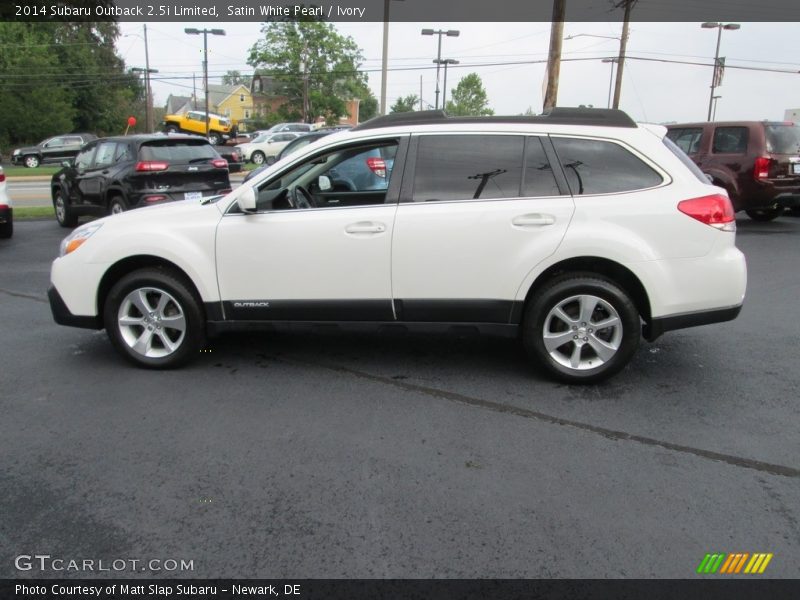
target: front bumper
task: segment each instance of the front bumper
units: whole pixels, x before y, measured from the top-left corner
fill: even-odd
[[[91,329],[103,329],[102,321],[99,316],[77,316],[71,313],[55,287],[51,286],[48,290],[48,297],[53,317],[56,323],[61,325]]]

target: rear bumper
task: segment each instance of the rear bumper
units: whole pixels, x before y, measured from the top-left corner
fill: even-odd
[[[742,304],[726,308],[685,313],[654,318],[643,326],[643,335],[645,339],[652,342],[666,332],[681,329],[734,320],[741,311]]]
[[[55,287],[51,286],[48,290],[48,297],[53,317],[56,323],[61,325],[91,329],[102,329],[102,323],[99,316],[77,316],[71,313]]]

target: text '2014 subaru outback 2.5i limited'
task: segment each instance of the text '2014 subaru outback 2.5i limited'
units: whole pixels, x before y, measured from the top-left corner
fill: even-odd
[[[746,288],[745,256],[735,247],[735,216],[725,191],[713,185],[667,137],[663,126],[637,125],[623,111],[562,108],[538,117],[451,118],[437,111],[389,115],[324,138],[280,162],[226,196],[149,208],[88,223],[66,238],[52,267],[49,297],[57,323],[106,330],[115,348],[138,365],[157,368],[178,366],[197,356],[208,336],[230,330],[289,328],[315,324],[431,331],[474,330],[521,338],[533,361],[558,379],[573,383],[598,381],[621,370],[632,358],[642,336],[652,341],[665,331],[730,320],[739,314]]]

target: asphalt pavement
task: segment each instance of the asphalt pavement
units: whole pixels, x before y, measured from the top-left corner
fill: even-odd
[[[179,371],[153,372],[131,367],[115,354],[104,334],[54,325],[45,298],[50,263],[65,232],[51,220],[17,222],[14,238],[0,242],[0,357],[0,577],[85,576],[92,573],[18,571],[13,563],[17,555],[43,553],[63,558],[192,560],[191,572],[122,572],[122,576],[378,578],[479,577],[692,577],[706,552],[767,552],[775,554],[764,576],[800,578],[800,417],[798,361],[800,322],[792,316],[800,290],[800,219],[785,216],[771,223],[739,219],[738,245],[748,257],[749,290],[742,314],[734,322],[668,333],[654,344],[643,343],[633,362],[606,385],[575,387],[554,383],[531,370],[519,345],[511,340],[393,335],[237,334],[213,340],[197,362]]]

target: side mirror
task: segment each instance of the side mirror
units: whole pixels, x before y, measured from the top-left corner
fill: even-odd
[[[330,178],[327,176],[323,175],[318,177],[318,187],[321,192],[325,192],[332,189],[332,184]]]
[[[256,212],[257,192],[255,187],[250,187],[243,190],[239,195],[237,199],[237,204],[242,211],[246,213],[252,213]]]

